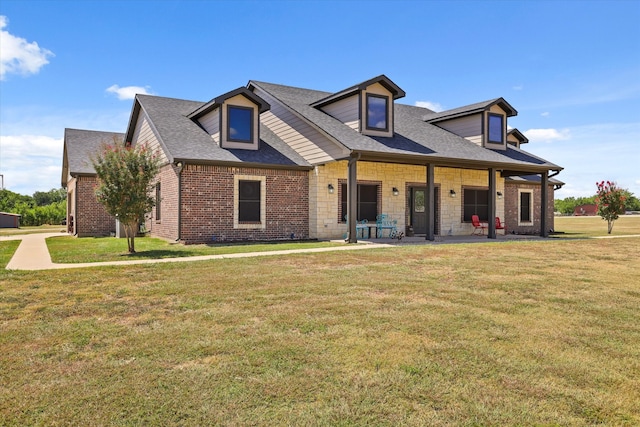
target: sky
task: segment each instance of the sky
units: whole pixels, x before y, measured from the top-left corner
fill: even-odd
[[[136,92],[204,102],[255,80],[335,92],[384,73],[407,93],[400,103],[423,106],[439,111],[502,97],[519,112],[508,120],[508,126],[524,133],[530,142],[522,148],[565,168],[557,178],[566,184],[554,194],[557,199],[594,196],[597,181],[610,180],[640,197],[640,0],[573,1],[455,1],[299,1],[47,0],[1,0],[0,7],[0,173],[5,188],[26,195],[61,187],[64,128],[125,132]]]

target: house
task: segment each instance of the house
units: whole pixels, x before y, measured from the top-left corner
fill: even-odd
[[[378,215],[384,214],[402,230],[411,225],[415,233],[433,241],[436,235],[464,235],[472,233],[471,216],[475,214],[488,223],[488,238],[497,237],[493,218],[500,217],[510,230],[546,235],[553,226],[553,190],[560,182],[553,179],[563,168],[519,148],[527,140],[518,130],[507,130],[507,120],[518,113],[503,97],[441,112],[399,103],[406,93],[384,74],[335,92],[327,92],[256,81],[204,102],[137,94],[123,139],[132,144],[146,143],[160,154],[163,163],[155,184],[156,206],[146,219],[146,227],[152,235],[186,243],[247,240],[332,239],[347,237],[350,242],[357,241],[356,222],[366,220],[374,224]],[[119,134],[66,130],[62,181],[75,205],[68,211],[76,215],[71,234],[104,234],[115,222],[107,222],[97,207],[85,207],[80,201],[95,196],[84,192],[95,183],[95,174],[87,161],[99,138],[108,139]]]
[[[593,216],[597,215],[597,205],[593,204],[585,204],[577,206],[574,209],[574,216]]]
[[[12,213],[0,212],[0,228],[20,228],[20,221],[21,215]]]
[[[62,187],[67,189],[67,228],[69,233],[81,237],[109,235],[111,232],[115,232],[115,219],[108,214],[102,204],[98,202],[94,192],[98,182],[96,173],[92,165],[91,159],[100,151],[102,144],[113,142],[115,138],[122,140],[124,135],[120,133],[73,129],[65,129],[63,154],[62,177],[61,183]]]

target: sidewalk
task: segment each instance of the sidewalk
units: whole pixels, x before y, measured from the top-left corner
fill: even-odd
[[[53,263],[45,241],[47,238],[68,235],[64,233],[41,233],[10,236],[0,236],[0,241],[7,240],[22,240],[13,257],[6,266],[6,270],[42,270],[79,268],[103,266],[114,266],[176,262],[188,262],[208,260],[284,255],[304,253],[314,253],[336,251],[345,251],[380,248],[388,248],[403,245],[434,244],[497,242],[520,240],[548,240],[537,236],[509,235],[499,235],[496,240],[489,239],[485,236],[456,236],[438,237],[435,242],[427,241],[422,237],[406,237],[401,240],[391,239],[359,240],[359,244],[322,248],[317,248],[226,254],[156,259],[64,264]],[[595,238],[609,238],[640,237],[640,235],[628,235],[624,236],[600,236]]]
[[[114,266],[176,262],[188,262],[208,260],[283,255],[303,253],[311,253],[335,251],[354,250],[392,247],[393,245],[382,243],[371,243],[363,242],[363,244],[334,247],[301,249],[260,252],[256,252],[185,257],[156,259],[84,263],[58,264],[52,262],[46,243],[47,238],[67,235],[60,233],[42,233],[40,234],[30,234],[0,237],[0,241],[5,240],[22,240],[14,255],[7,265],[6,270],[38,270],[61,269],[79,268],[103,266]]]

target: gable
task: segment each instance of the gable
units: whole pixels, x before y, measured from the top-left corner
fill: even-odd
[[[132,145],[146,144],[152,152],[158,152],[161,164],[168,163],[168,158],[161,144],[158,136],[155,130],[153,129],[147,113],[143,111],[142,113],[138,115],[131,141]]]
[[[64,134],[63,160],[61,180],[62,187],[66,187],[69,180],[73,177],[80,175],[95,175],[95,170],[91,162],[91,158],[98,152],[103,144],[107,144],[113,142],[114,138],[121,140],[124,138],[124,134],[120,133],[75,129],[66,128]]]
[[[355,94],[347,98],[342,99],[327,105],[320,107],[322,111],[330,115],[356,131],[359,131],[360,127],[360,116],[359,95]]]

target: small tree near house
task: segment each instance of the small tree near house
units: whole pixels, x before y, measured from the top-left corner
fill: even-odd
[[[597,192],[595,201],[597,206],[597,211],[601,218],[608,221],[608,234],[611,234],[614,222],[619,218],[619,214],[625,213],[625,193],[623,189],[618,188],[615,182],[606,181],[597,182]]]
[[[99,183],[96,189],[97,200],[104,205],[107,212],[118,219],[124,228],[128,246],[129,253],[135,253],[135,243],[134,239],[139,229],[140,223],[145,214],[151,210],[155,204],[155,200],[151,195],[151,185],[160,168],[157,153],[152,153],[146,144],[133,147],[121,140],[114,138],[113,144],[103,144],[99,153],[91,160],[97,174]]]

